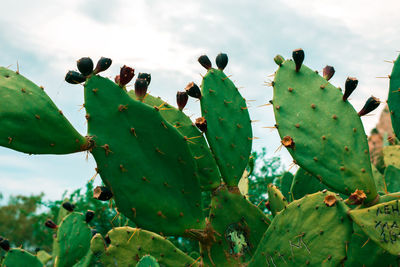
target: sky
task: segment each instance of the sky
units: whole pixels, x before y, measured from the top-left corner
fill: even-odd
[[[63,81],[67,70],[76,69],[76,60],[87,55],[95,61],[102,56],[113,58],[113,66],[102,75],[113,78],[124,64],[134,67],[137,72],[147,72],[152,74],[152,81],[149,89],[151,94],[160,96],[174,106],[176,90],[183,90],[188,82],[201,83],[201,75],[206,72],[197,62],[198,55],[207,54],[213,62],[218,52],[228,53],[229,63],[225,70],[240,89],[241,94],[247,99],[251,118],[258,121],[253,124],[254,139],[253,150],[259,150],[266,146],[269,156],[281,156],[284,166],[288,167],[292,160],[285,148],[275,153],[281,142],[277,131],[266,128],[275,124],[272,107],[260,106],[272,99],[272,88],[265,86],[277,68],[272,59],[278,53],[290,59],[292,49],[304,48],[306,56],[304,63],[315,70],[321,70],[326,65],[334,66],[337,74],[330,80],[334,85],[343,87],[346,76],[358,77],[359,86],[350,99],[356,110],[360,109],[371,94],[386,102],[388,90],[388,79],[381,78],[391,73],[392,64],[383,60],[395,60],[400,49],[399,19],[400,1],[375,2],[358,0],[348,1],[285,0],[265,1],[254,0],[238,1],[171,1],[152,0],[144,1],[71,0],[67,1],[53,0],[32,1],[28,0],[4,1],[0,10],[0,65],[16,70],[18,65],[20,73],[39,85],[44,86],[47,93],[81,134],[85,135],[87,126],[84,118],[82,86],[72,86]],[[58,156],[48,155],[27,155],[0,147],[0,191],[6,198],[11,195],[45,193],[47,199],[59,199],[64,191],[83,187],[94,174],[96,165],[92,156],[85,153]],[[376,125],[382,107],[362,119],[367,133]],[[199,103],[192,99],[184,111],[194,119],[200,116]],[[98,176],[95,180],[98,185],[101,181]]]

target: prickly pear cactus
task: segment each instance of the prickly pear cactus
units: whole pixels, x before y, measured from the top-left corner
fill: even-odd
[[[170,105],[161,99],[148,94],[143,98],[143,103],[144,103],[152,107],[160,107],[159,111],[162,117],[177,129],[186,139],[195,161],[198,168],[198,175],[200,186],[203,191],[217,188],[221,182],[220,174],[216,163],[204,137],[197,127],[193,123],[189,117],[182,111]],[[133,90],[127,93],[134,99],[138,99],[138,98]]]
[[[287,200],[291,200],[291,196],[290,193],[291,187],[293,180],[294,177],[292,173],[288,172],[286,172],[275,181],[274,182],[274,183],[279,189],[283,195]]]
[[[398,139],[400,136],[400,54],[394,62],[394,64],[390,78],[390,82],[388,98],[388,105],[391,116],[391,120],[392,124],[395,134]]]
[[[88,132],[96,144],[91,151],[97,163],[97,168],[105,184],[113,193],[118,210],[141,227],[169,235],[182,235],[186,229],[204,227],[204,219],[202,211],[199,181],[196,175],[196,167],[186,139],[177,130],[160,115],[158,108],[152,107],[131,98],[125,90],[110,80],[99,76],[92,76],[85,82],[85,105],[88,121]],[[156,196],[151,201],[147,200],[149,196]]]
[[[290,190],[293,200],[301,199],[303,197],[308,194],[317,193],[315,192],[321,191],[327,187],[314,176],[302,168],[299,168],[294,177]]]
[[[22,249],[16,248],[9,250],[5,256],[4,260],[1,265],[3,267],[28,267],[26,266],[33,267],[43,267],[44,265],[37,257],[26,251]]]
[[[367,236],[360,228],[357,224],[353,223],[353,233],[348,248],[347,259],[345,262],[345,266],[353,267],[376,266],[398,266],[400,262],[397,259],[397,257],[390,254],[386,251],[380,247]]]
[[[284,209],[285,209],[288,204],[287,200],[276,186],[272,184],[269,184],[267,190],[268,195],[269,209],[274,217],[277,213],[278,213]]]
[[[2,101],[0,108],[0,145],[22,152],[32,154],[67,154],[86,150],[90,147],[90,143],[82,136],[77,132],[59,109],[55,105],[44,91],[44,90],[17,72],[12,71],[6,68],[0,67],[0,97]]]
[[[90,245],[90,241],[92,237],[91,231],[85,220],[85,215],[77,212],[72,212],[64,218],[58,228],[56,239],[56,243],[55,250],[53,255],[55,255],[54,262],[54,266],[59,267],[63,267],[72,266],[80,261],[89,251]]]
[[[106,245],[99,234],[94,237],[91,243],[91,249],[93,253],[99,257],[99,261],[105,266],[135,266],[143,256],[150,254],[157,260],[160,265],[169,266],[199,266],[193,259],[178,249],[169,241],[163,237],[151,232],[137,228],[125,227],[119,227],[111,230],[107,235],[108,242],[110,243]]]
[[[351,237],[352,227],[352,223],[347,215],[348,207],[333,193],[326,191],[306,196],[289,204],[286,209],[279,213],[274,219],[262,239],[248,267],[269,266],[337,266],[344,262],[346,258],[346,249]]]
[[[282,143],[288,150],[298,164],[311,173],[328,186],[342,193],[349,195],[357,189],[362,190],[367,194],[367,203],[376,199],[377,193],[373,178],[366,135],[361,121],[358,114],[347,100],[343,101],[341,90],[332,85],[315,71],[300,63],[296,65],[292,60],[286,60],[280,66],[275,75],[273,85],[274,95],[273,100],[274,112],[279,133],[282,139]]]
[[[387,193],[387,189],[385,183],[385,179],[384,177],[373,164],[372,166],[372,170],[375,183],[378,193],[382,195]]]
[[[349,214],[354,222],[359,226],[370,239],[385,250],[393,255],[398,256],[400,253],[400,241],[399,237],[400,231],[400,214],[399,199],[387,202],[378,204],[368,208],[351,210]]]
[[[208,70],[202,81],[201,90],[202,95],[200,100],[202,116],[206,119],[207,123],[206,138],[214,155],[223,179],[228,186],[237,186],[239,181],[246,166],[251,150],[253,134],[252,133],[251,123],[246,103],[236,87],[223,70],[227,64],[219,64],[218,69],[214,69],[206,56],[199,57],[200,63]],[[209,63],[202,62],[206,57]]]
[[[398,145],[394,145],[396,146],[387,146],[383,147],[383,151],[385,167],[391,165],[397,168],[400,168],[400,146]]]
[[[219,187],[213,194],[210,213],[210,224],[207,226],[214,231],[213,235],[215,239],[211,243],[200,240],[204,263],[210,266],[241,266],[250,260],[262,237],[260,233],[264,233],[270,224],[269,219],[263,214],[261,210],[252,204],[239,193],[237,188],[229,190],[225,187]]]

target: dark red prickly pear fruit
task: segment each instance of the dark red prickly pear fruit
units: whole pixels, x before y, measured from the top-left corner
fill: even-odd
[[[65,77],[65,81],[71,84],[78,84],[83,82],[86,81],[85,75],[84,77],[81,73],[74,71],[68,71],[68,72]]]
[[[148,85],[150,84],[151,80],[151,74],[147,73],[140,73],[139,72],[138,79],[145,79],[147,81]]]
[[[369,113],[374,110],[380,105],[380,101],[379,99],[372,96],[366,101],[366,102],[364,106],[358,113],[358,114],[360,117]]]
[[[212,67],[211,61],[210,60],[207,55],[203,55],[198,58],[198,62],[205,68],[208,70]]]
[[[207,130],[207,122],[205,118],[204,117],[200,117],[196,119],[195,124],[202,132],[206,132]]]
[[[199,88],[194,82],[190,82],[185,88],[185,90],[189,96],[199,99],[202,97],[201,92]]]
[[[218,69],[223,70],[227,66],[228,62],[228,58],[227,54],[223,53],[219,53],[221,54],[218,54],[216,58],[216,62]]]
[[[120,83],[120,75],[116,75],[114,79],[115,83],[119,85]]]
[[[119,84],[120,86],[124,86],[130,82],[133,78],[135,74],[134,71],[134,69],[125,65],[121,68],[119,78]]]
[[[176,96],[177,102],[178,107],[180,111],[182,111],[186,105],[188,100],[188,96],[187,92],[180,92],[178,91]]]
[[[88,223],[93,219],[95,215],[94,211],[90,210],[88,210],[85,215],[85,219],[86,223]]]
[[[90,75],[93,71],[93,69],[94,65],[92,59],[88,57],[83,57],[77,61],[77,66],[78,70],[82,73],[82,75],[86,76]]]
[[[48,219],[45,223],[45,226],[52,229],[56,229],[58,227],[57,224],[52,221],[53,220]]]
[[[74,210],[75,206],[75,205],[70,202],[64,202],[62,205],[63,208],[70,212],[72,212]]]
[[[346,80],[345,85],[345,91],[342,99],[344,100],[342,101],[346,101],[348,98],[356,88],[358,84],[358,82],[357,78],[352,77],[348,77]]]
[[[98,61],[95,69],[94,70],[94,74],[98,74],[98,73],[106,70],[111,66],[112,62],[113,61],[109,58],[101,57],[99,61]]]
[[[303,49],[299,48],[300,49],[295,49],[292,53],[292,57],[295,63],[296,67],[296,72],[299,72],[305,57],[305,55]]]
[[[335,72],[335,71],[334,67],[327,65],[328,66],[324,67],[323,72],[323,77],[328,81],[332,78]]]
[[[135,80],[135,93],[138,98],[142,98],[146,95],[148,86],[148,82],[145,79],[139,78]]]
[[[107,187],[103,186],[98,186],[94,189],[93,196],[94,198],[102,201],[106,201],[112,198],[113,196],[112,192]]]
[[[8,240],[6,239],[2,239],[0,242],[0,247],[6,251],[8,251],[10,249],[10,245]]]

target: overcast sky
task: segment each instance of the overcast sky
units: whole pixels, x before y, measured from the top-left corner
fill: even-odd
[[[253,125],[254,133],[259,139],[254,141],[253,149],[258,150],[265,146],[271,155],[280,155],[287,167],[292,160],[284,149],[274,154],[280,140],[276,131],[263,128],[275,124],[271,107],[258,107],[272,98],[272,89],[263,85],[277,68],[272,59],[278,53],[288,58],[294,48],[304,48],[306,55],[305,64],[319,71],[327,64],[334,66],[337,72],[331,81],[335,86],[343,86],[346,76],[356,76],[359,80],[359,87],[350,99],[356,110],[360,109],[367,98],[373,95],[385,101],[387,97],[388,79],[375,78],[390,74],[392,64],[383,61],[395,59],[400,49],[400,21],[398,17],[400,1],[332,1],[312,0],[292,1],[288,0],[262,1],[257,0],[235,1],[161,1],[157,0],[141,1],[71,0],[67,1],[51,0],[16,0],[3,2],[0,11],[0,65],[15,69],[18,61],[21,74],[42,86],[81,134],[86,134],[85,113],[79,106],[83,104],[83,91],[81,86],[71,86],[64,82],[64,75],[70,69],[74,69],[76,60],[87,55],[96,60],[101,56],[111,57],[114,65],[104,75],[114,77],[124,63],[135,68],[137,72],[148,72],[152,73],[151,93],[160,96],[175,105],[175,93],[191,81],[201,84],[201,75],[206,72],[197,62],[197,56],[206,53],[213,60],[220,51],[229,55],[229,64],[225,70],[241,89],[242,95],[250,101],[250,118],[260,121]],[[94,173],[95,163],[90,154],[87,161],[85,153],[62,156],[29,156],[0,147],[0,192],[5,195],[46,193],[47,198],[59,199],[63,191],[83,187]],[[368,134],[378,120],[379,111],[375,111],[375,116],[368,116],[362,119]],[[185,112],[199,116],[199,103],[191,100]]]

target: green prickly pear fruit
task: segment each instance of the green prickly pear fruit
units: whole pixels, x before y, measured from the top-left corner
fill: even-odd
[[[78,70],[82,73],[82,75],[86,76],[90,75],[93,71],[93,69],[94,65],[92,59],[88,57],[83,57],[77,61],[77,66]]]
[[[274,62],[278,65],[280,66],[285,60],[283,57],[284,56],[278,55],[277,54],[274,58]]]
[[[108,69],[111,65],[112,64],[112,60],[109,58],[101,57],[99,61],[97,63],[96,67],[93,72],[95,73],[93,74],[97,74]]]
[[[227,54],[223,53],[219,53],[221,54],[218,54],[216,58],[216,62],[218,69],[223,70],[227,66],[228,62],[228,58]]]
[[[81,73],[74,71],[68,71],[68,72],[65,77],[65,81],[71,84],[79,84],[85,81],[86,80],[85,75],[84,77]]]
[[[185,89],[188,95],[194,98],[201,99],[202,95],[201,96],[201,92],[199,88],[194,82],[190,82],[186,87]]]

